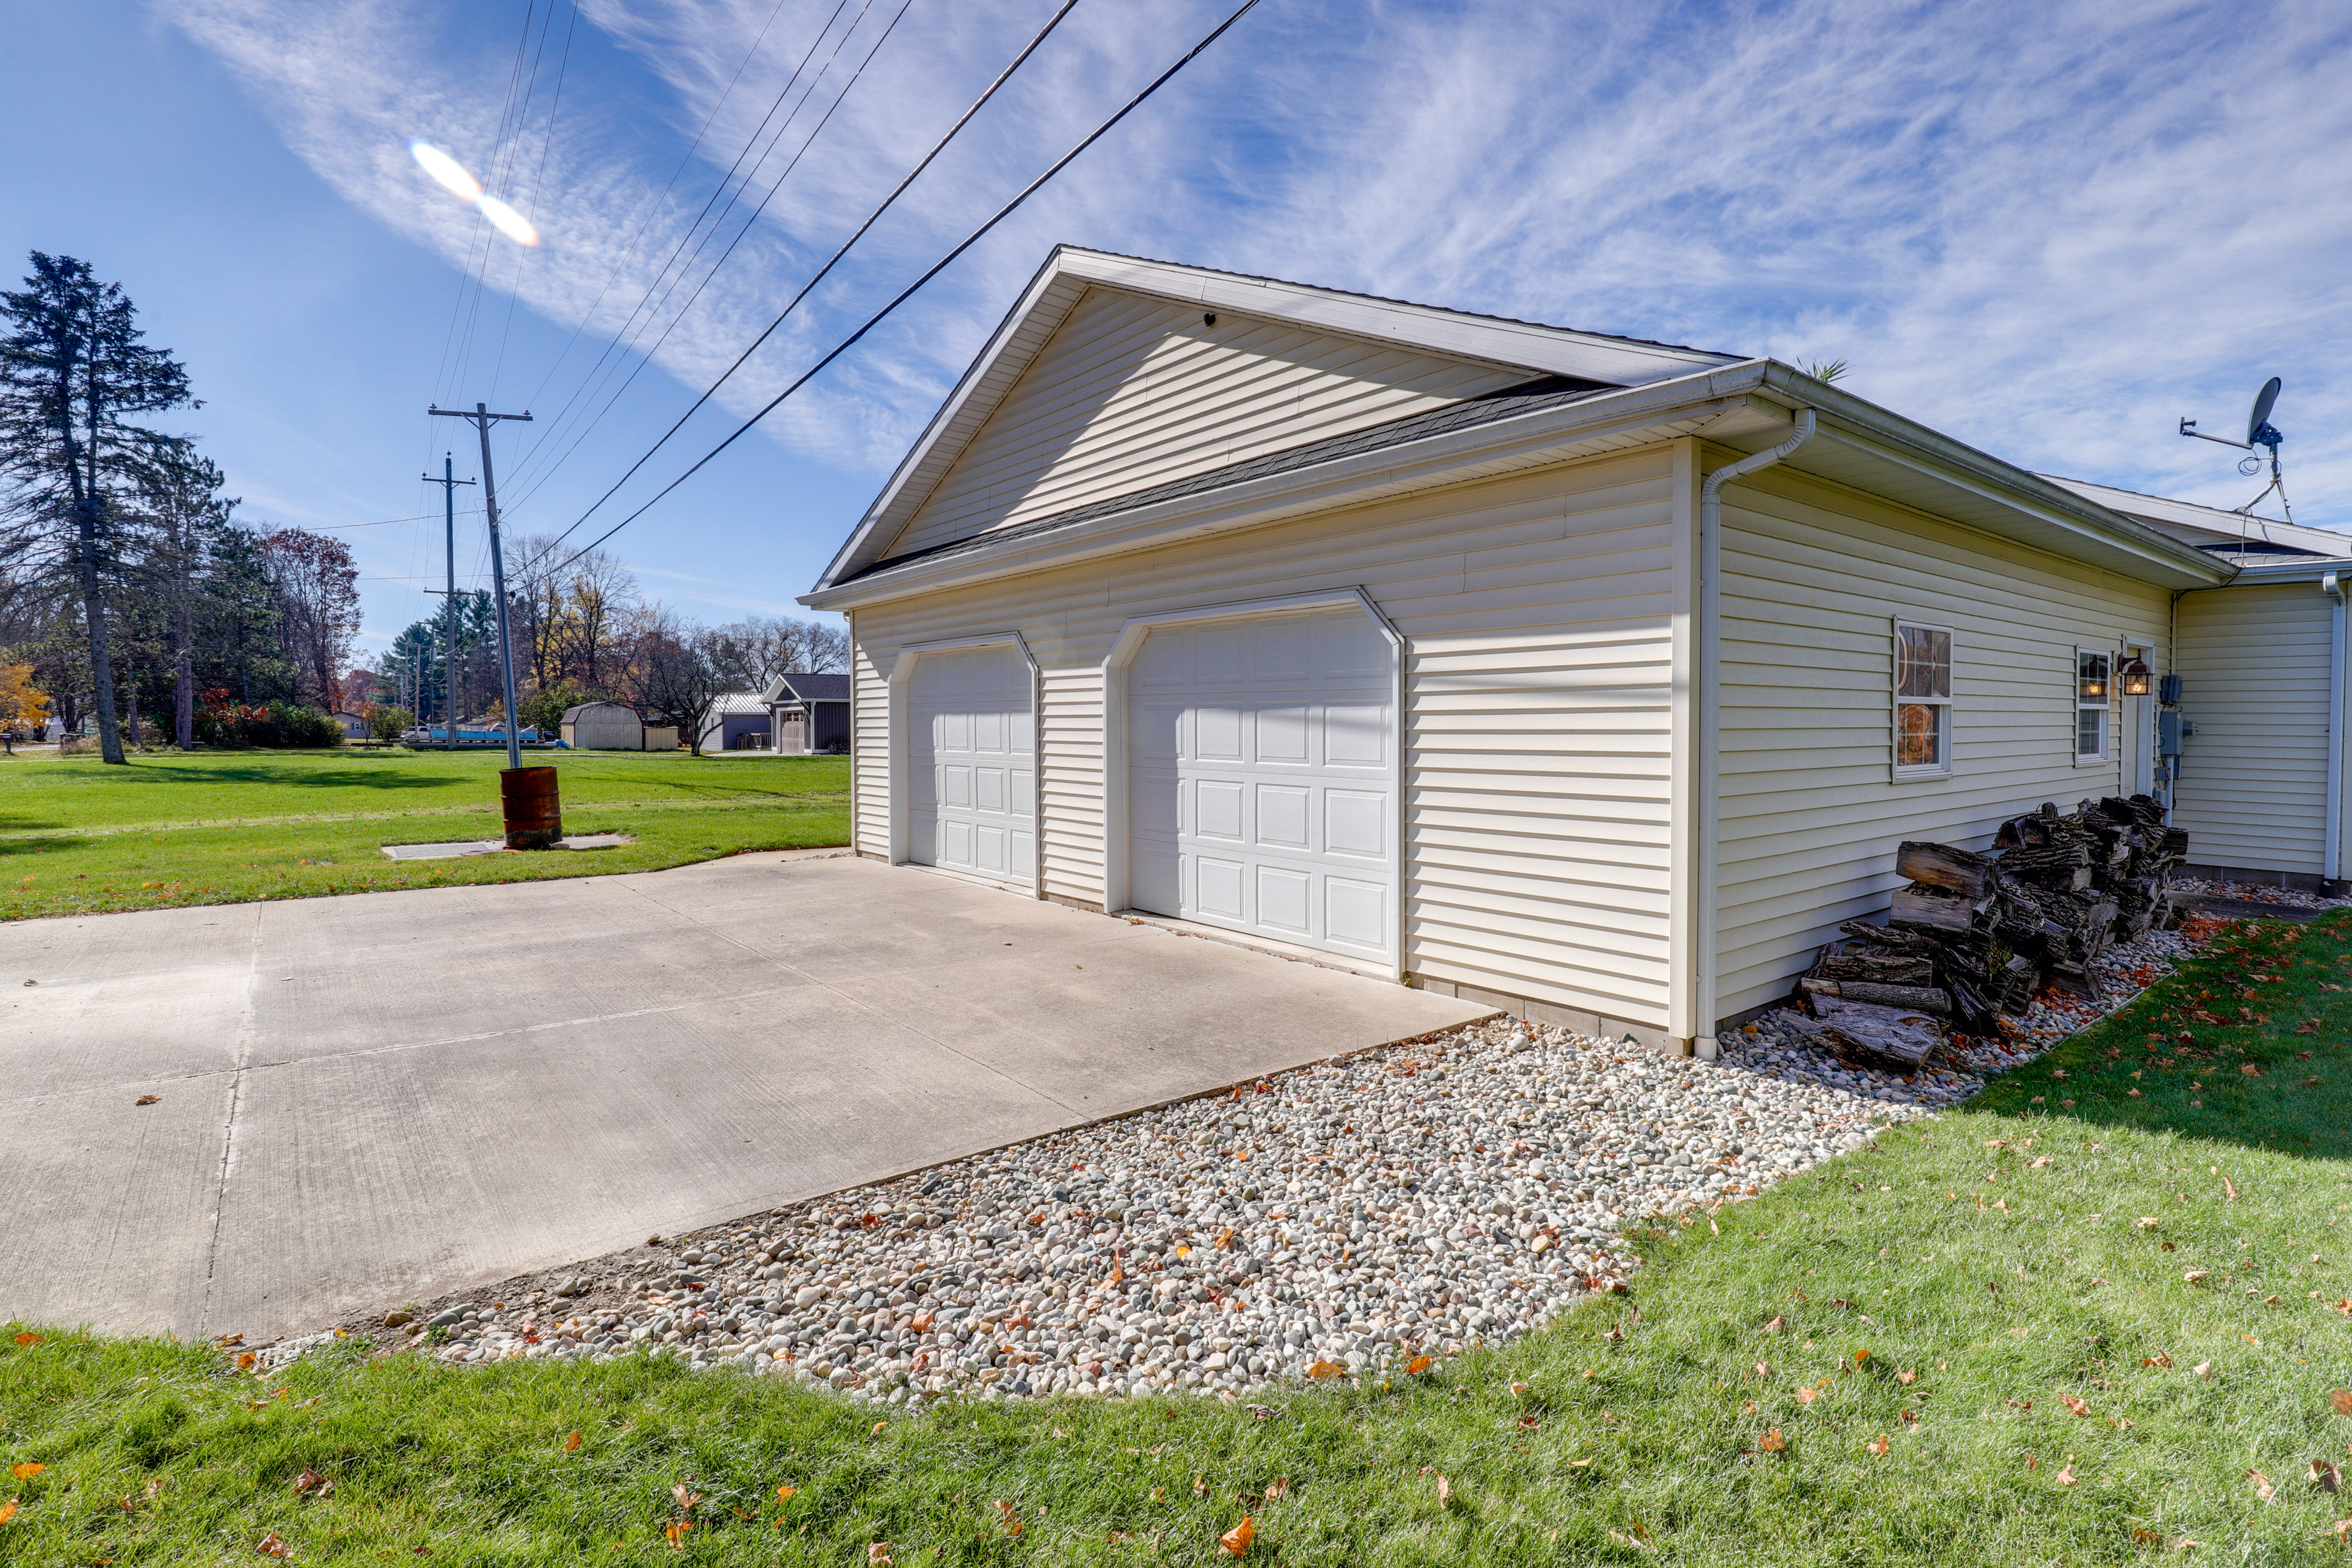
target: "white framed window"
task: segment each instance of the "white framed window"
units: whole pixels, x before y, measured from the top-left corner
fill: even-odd
[[[2075,651],[2074,760],[2078,765],[2103,763],[2110,759],[2115,657],[2107,651],[2079,648]]]
[[[1953,632],[1948,628],[1896,619],[1893,628],[1895,678],[1893,687],[1894,777],[1897,780],[1945,777],[1951,773]]]

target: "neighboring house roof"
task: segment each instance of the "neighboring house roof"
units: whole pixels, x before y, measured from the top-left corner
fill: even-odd
[[[2352,559],[2351,534],[2053,475],[2043,475],[2053,482],[2208,552],[2248,564],[2293,563],[2298,559]]]
[[[1778,363],[1548,327],[1064,247],[1055,251],[803,604],[842,608],[1411,492],[1696,435],[1740,453],[1787,439],[1796,408],[1815,410],[1819,434],[1784,466],[2053,553],[2179,588],[2227,582],[2233,566],[2147,521],[2014,466]],[[901,533],[1084,297],[1098,287],[1296,323],[1308,330],[1527,370],[1526,380],[1042,516],[969,531],[891,556]],[[1173,395],[1206,396],[1199,385]]]
[[[641,717],[635,710],[622,704],[606,701],[597,701],[570,707],[562,713],[561,722],[568,724],[576,723],[585,715],[615,716],[625,715],[630,722],[642,722]]]
[[[765,693],[764,700],[769,704],[794,700],[803,702],[847,701],[850,698],[850,677],[845,673],[789,673],[778,677]]]
[[[709,711],[709,718],[716,719],[728,716],[765,715],[770,706],[764,694],[757,692],[738,692],[720,695],[715,700]]]

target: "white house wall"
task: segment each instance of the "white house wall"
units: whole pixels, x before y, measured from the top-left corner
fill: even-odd
[[[885,560],[1144,489],[1271,452],[1398,418],[1533,378],[1535,373],[1431,354],[1228,312],[1209,327],[1200,307],[1096,287],[1087,291],[887,551]]]
[[[1667,1021],[1675,581],[1687,571],[1686,527],[1676,524],[1673,447],[1662,446],[1501,480],[1437,490],[1258,529],[860,608],[852,616],[857,712],[856,843],[863,853],[888,854],[887,674],[901,645],[1019,631],[1041,668],[1040,864],[1045,894],[1094,906],[1104,898],[1102,663],[1129,616],[1360,585],[1406,638],[1405,967],[1426,982],[1535,1000],[1570,1016],[1661,1031]]]
[[[2183,678],[2182,710],[2197,726],[2188,740],[2173,821],[2190,834],[2189,859],[2201,866],[2326,876],[2325,862],[2333,602],[2316,582],[2223,587],[2183,594],[2177,605],[2175,668]]]
[[[1910,838],[1986,848],[2000,820],[2050,800],[2062,806],[2120,791],[2121,714],[2111,720],[2110,761],[2095,766],[2074,763],[2074,650],[2147,644],[2152,666],[2162,670],[2169,592],[2005,542],[1783,470],[1768,470],[1727,490],[1721,546],[1720,783],[1717,824],[1716,1016],[1728,1017],[1782,994],[1841,921],[1881,910],[1901,881],[1893,869],[1897,844]],[[1892,781],[1892,623],[1896,616],[1954,629],[1953,770],[1946,779]]]

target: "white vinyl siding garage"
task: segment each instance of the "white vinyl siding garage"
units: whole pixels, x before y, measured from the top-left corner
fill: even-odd
[[[1395,955],[1394,658],[1385,636],[1359,608],[1340,612],[1160,628],[1150,633],[1127,672],[1131,907],[1375,962],[1393,963]]]
[[[1091,289],[902,530],[885,559],[1051,514],[1323,437],[1402,417],[1531,378],[1532,373],[1414,352],[1227,312],[1210,327],[1198,308],[1114,290]]]
[[[1014,647],[998,647],[921,653],[913,666],[908,699],[911,797],[908,854],[911,860],[1007,882],[1034,885],[1035,869],[1034,721],[1031,670]]]
[[[2333,602],[2316,582],[2223,587],[2186,594],[2178,601],[2175,668],[2184,679],[2181,710],[2197,726],[2186,742],[2173,821],[2190,835],[2190,860],[2200,865],[2311,875],[2334,875],[2325,865]]]
[[[1675,604],[1687,560],[1674,495],[1675,447],[1657,447],[1318,514],[1308,518],[859,607],[851,616],[859,706],[856,844],[868,854],[888,854],[887,674],[903,644],[1019,632],[1040,668],[1044,749],[1039,775],[1042,892],[1097,908],[1104,897],[1103,665],[1129,618],[1360,585],[1405,639],[1404,968],[1423,983],[1526,998],[1581,1026],[1664,1030],[1668,1002]]]
[[[2166,590],[2038,552],[1782,470],[1769,470],[1735,487],[1727,498],[1723,535],[1717,905],[1717,1017],[1730,1016],[1780,996],[1841,921],[1877,912],[1901,882],[1893,867],[1899,842],[1924,838],[1982,849],[2000,820],[2047,800],[2063,806],[2120,790],[2117,747],[2101,766],[2076,766],[2075,649],[2147,645],[2159,668],[2170,595]],[[1949,774],[1896,778],[1893,749],[1893,628],[1897,621],[1924,621],[1952,629]]]

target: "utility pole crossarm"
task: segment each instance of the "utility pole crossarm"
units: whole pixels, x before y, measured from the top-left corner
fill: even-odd
[[[491,549],[496,614],[509,765],[510,772],[521,769],[518,713],[500,534],[489,436],[491,425],[499,420],[530,421],[530,413],[507,414],[488,412],[486,404],[478,403],[474,411],[443,410],[428,405],[428,415],[463,418],[475,426],[479,437],[486,517]]]

